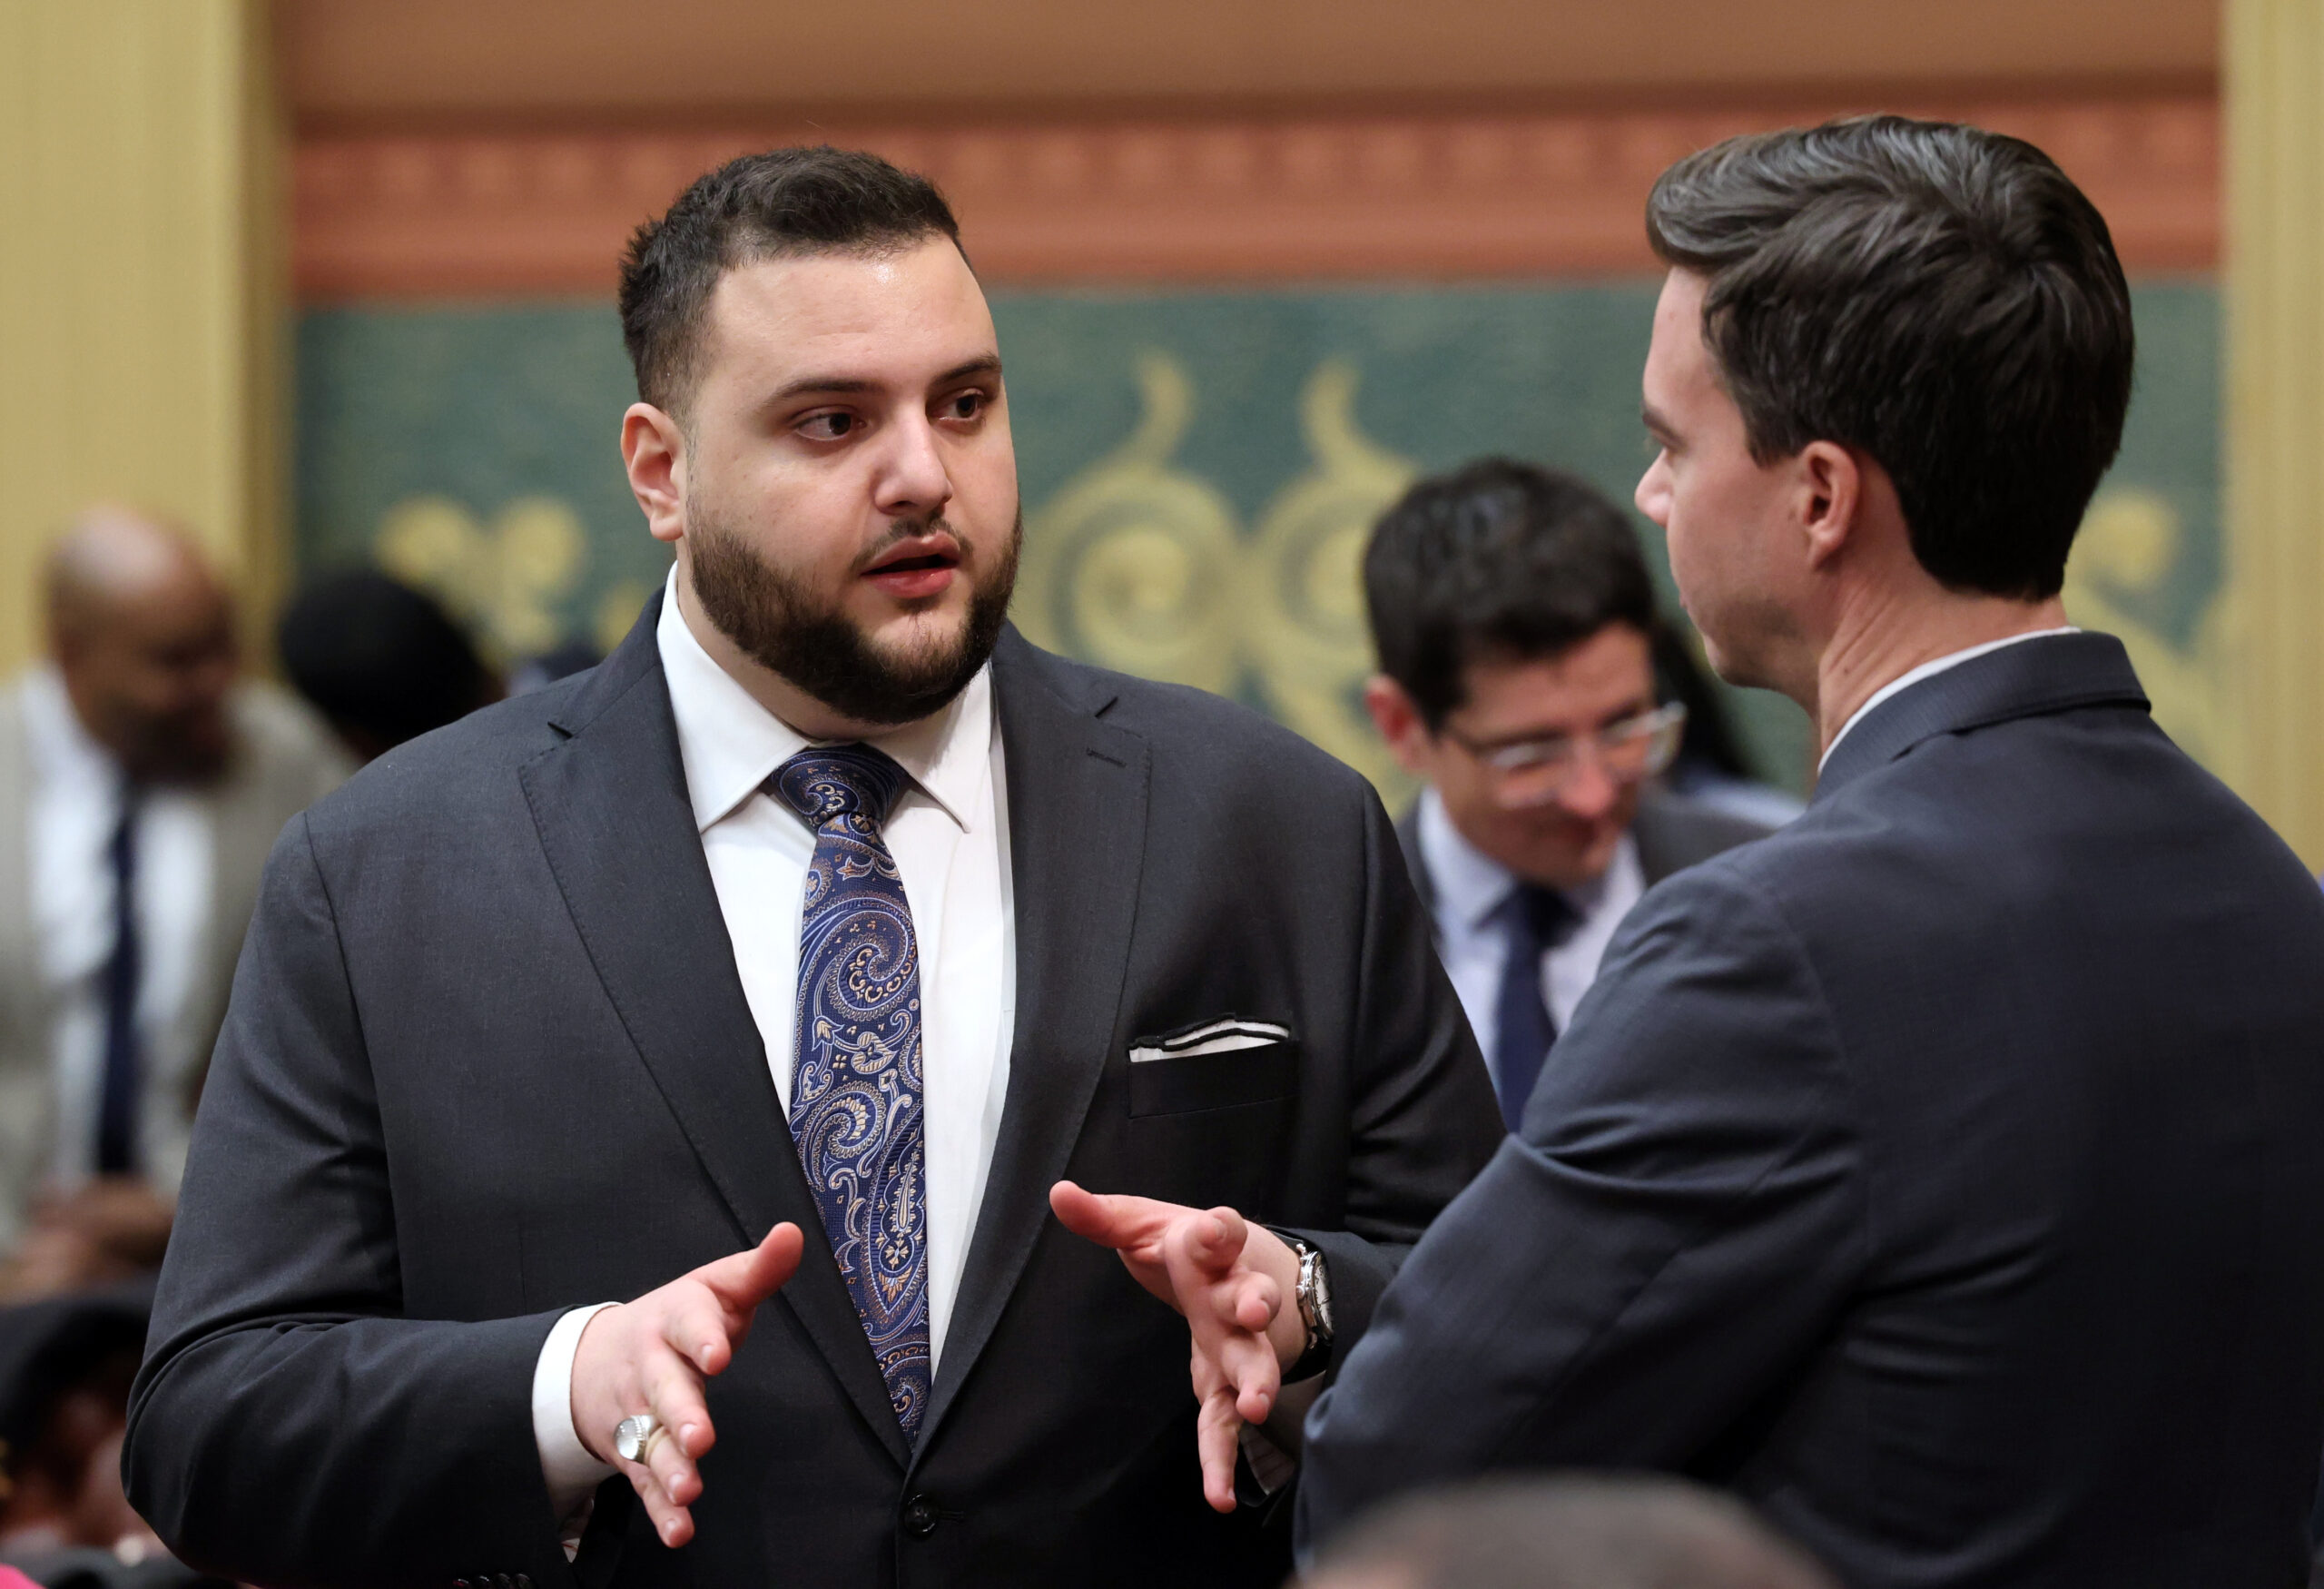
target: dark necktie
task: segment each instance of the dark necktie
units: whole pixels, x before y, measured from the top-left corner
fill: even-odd
[[[137,1013],[141,977],[141,948],[135,912],[136,829],[141,803],[133,787],[124,791],[122,810],[108,849],[113,893],[113,948],[103,974],[105,1018],[103,1061],[97,1121],[96,1168],[100,1174],[132,1174],[139,1169],[138,1124],[141,1063]]]
[[[1496,913],[1504,933],[1505,957],[1498,997],[1493,1079],[1505,1122],[1512,1130],[1517,1130],[1557,1031],[1542,990],[1542,956],[1561,943],[1579,922],[1574,911],[1559,893],[1533,884],[1520,883]]]
[[[916,1438],[931,1386],[922,1073],[922,1014],[916,940],[906,894],[881,828],[907,777],[891,759],[867,745],[845,745],[803,751],[776,770],[768,791],[803,817],[816,836],[806,881],[798,971],[791,1130],[833,1253],[856,1307],[906,1437]]]

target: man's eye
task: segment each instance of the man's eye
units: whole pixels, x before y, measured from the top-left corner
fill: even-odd
[[[800,422],[797,429],[811,439],[822,440],[837,440],[853,433],[858,425],[857,418],[850,413],[841,411],[814,415]]]
[[[943,418],[958,420],[970,420],[980,417],[989,404],[986,395],[980,392],[971,391],[958,394],[947,400],[942,409]]]

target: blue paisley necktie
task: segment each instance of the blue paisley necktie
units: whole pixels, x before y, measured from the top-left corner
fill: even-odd
[[[832,1250],[859,1312],[902,1430],[913,1439],[923,1416],[931,1386],[922,1095],[922,1010],[916,941],[907,898],[881,826],[907,778],[896,763],[869,745],[843,745],[810,749],[788,760],[771,778],[768,792],[800,814],[816,835],[806,880],[800,951],[790,1126]]]

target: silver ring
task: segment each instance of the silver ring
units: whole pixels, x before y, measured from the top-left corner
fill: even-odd
[[[651,1413],[626,1416],[616,1427],[614,1439],[615,1451],[622,1460],[633,1463],[644,1463],[654,1438],[665,1432],[662,1425]]]

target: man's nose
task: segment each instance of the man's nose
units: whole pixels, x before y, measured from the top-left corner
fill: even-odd
[[[924,415],[913,415],[889,428],[889,444],[880,460],[874,488],[876,506],[893,515],[935,516],[952,496],[948,470],[935,432]]]
[[[1668,528],[1669,485],[1662,458],[1659,454],[1643,473],[1634,491],[1634,502],[1641,513],[1659,527]]]
[[[1579,761],[1558,796],[1558,804],[1572,815],[1585,819],[1596,819],[1610,811],[1620,794],[1619,785],[1610,775],[1595,747],[1585,745],[1580,748]]]

